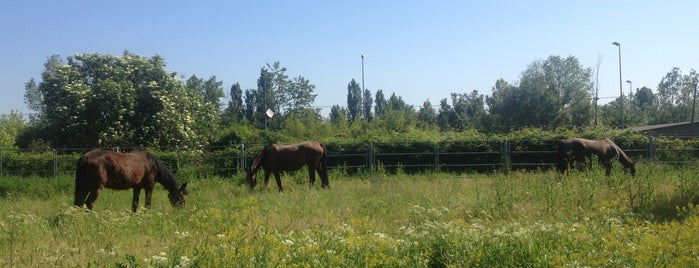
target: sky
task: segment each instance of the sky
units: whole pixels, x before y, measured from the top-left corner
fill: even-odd
[[[125,51],[145,57],[159,55],[164,58],[167,70],[186,78],[192,75],[222,81],[227,97],[231,86],[237,82],[245,89],[255,88],[261,68],[278,61],[291,78],[302,76],[316,86],[314,106],[323,108],[325,117],[332,105],[346,106],[348,84],[353,79],[360,83],[364,66],[364,87],[374,94],[380,89],[387,98],[394,93],[408,104],[420,108],[428,99],[434,106],[452,93],[463,94],[475,91],[489,96],[498,78],[516,85],[527,66],[550,56],[576,57],[583,67],[599,70],[599,95],[605,103],[619,96],[619,51],[621,55],[622,82],[622,89],[627,95],[630,88],[650,87],[655,93],[660,80],[675,66],[684,74],[699,67],[699,1],[597,1],[518,1],[441,1],[383,0],[336,1],[328,0],[275,1],[269,0],[240,1],[20,1],[3,1],[0,17],[0,115],[16,111],[23,114],[32,113],[24,102],[24,84],[33,78],[39,83],[47,58],[56,54],[64,58],[85,52],[121,56]],[[621,47],[613,46],[611,42],[619,42]]]

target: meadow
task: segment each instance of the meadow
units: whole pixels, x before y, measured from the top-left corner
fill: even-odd
[[[562,267],[608,267],[699,266],[699,207],[694,206],[699,196],[698,168],[694,166],[673,167],[640,164],[636,178],[616,169],[611,177],[605,177],[600,166],[584,173],[575,171],[563,176],[551,171],[472,174],[431,173],[413,174],[377,172],[349,176],[341,170],[330,172],[330,191],[308,186],[305,170],[283,176],[284,193],[278,193],[273,181],[266,188],[260,185],[251,192],[239,176],[232,178],[179,176],[180,181],[187,181],[190,193],[185,209],[170,208],[163,186],[156,186],[151,210],[140,208],[137,213],[130,212],[131,191],[105,190],[96,203],[93,211],[72,207],[73,179],[70,175],[53,178],[1,177],[0,185],[0,266],[7,267]]]

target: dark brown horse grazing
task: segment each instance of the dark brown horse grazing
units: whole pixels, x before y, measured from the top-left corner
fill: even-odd
[[[612,165],[611,160],[616,156],[626,169],[629,169],[631,174],[635,176],[636,171],[635,166],[635,162],[619,147],[611,140],[607,138],[596,140],[590,140],[578,138],[568,138],[559,142],[557,148],[557,170],[561,173],[565,172],[569,167],[572,168],[575,162],[585,164],[587,159],[591,159],[593,154],[597,156],[599,161],[606,168],[606,176],[610,176]]]
[[[146,151],[135,151],[128,153],[120,153],[97,149],[93,149],[82,155],[77,163],[75,182],[75,194],[74,205],[80,207],[86,204],[87,208],[91,210],[95,201],[104,188],[120,190],[133,188],[132,212],[136,212],[138,206],[141,189],[145,189],[146,196],[145,207],[150,208],[153,189],[156,181],[162,184],[169,192],[168,196],[171,204],[176,207],[181,207],[185,205],[187,194],[186,183],[180,185],[171,171],[166,167],[162,161]]]
[[[317,142],[310,141],[301,143],[287,145],[271,144],[264,147],[257,155],[254,159],[250,169],[247,169],[247,175],[251,188],[255,187],[257,183],[256,175],[260,168],[264,168],[265,174],[265,187],[269,180],[270,173],[274,174],[279,191],[281,192],[282,188],[280,176],[280,171],[294,171],[302,168],[304,165],[308,167],[309,176],[311,187],[315,180],[315,172],[318,172],[321,178],[323,188],[329,188],[327,169],[327,153],[324,146]]]

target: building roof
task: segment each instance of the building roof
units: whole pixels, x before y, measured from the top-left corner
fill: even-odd
[[[652,125],[642,126],[633,128],[633,131],[637,132],[650,134],[659,136],[682,137],[691,137],[698,136],[699,132],[699,122],[683,122],[679,123],[675,123]]]

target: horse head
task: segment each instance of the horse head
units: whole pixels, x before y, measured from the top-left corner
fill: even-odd
[[[251,189],[255,187],[257,183],[256,176],[257,174],[258,173],[249,168],[245,168],[246,176],[247,174],[247,179],[250,185],[250,187]]]
[[[168,197],[172,206],[179,208],[184,207],[186,202],[188,192],[186,188],[187,184],[186,182],[180,186],[177,191],[173,191],[168,194]]]

